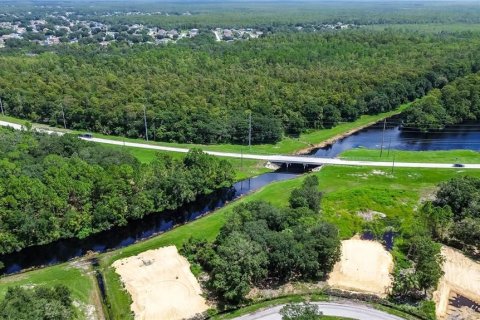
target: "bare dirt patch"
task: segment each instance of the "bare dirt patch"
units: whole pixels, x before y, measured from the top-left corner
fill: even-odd
[[[201,295],[201,288],[191,271],[189,263],[184,257],[180,256],[175,246],[170,246],[154,250],[147,251],[135,256],[116,261],[113,265],[121,278],[132,298],[131,308],[135,315],[135,319],[147,320],[154,319],[174,320],[190,318],[209,309],[205,300]]]
[[[340,261],[336,263],[333,270],[330,274],[327,282],[331,287],[346,290],[358,292],[374,294],[384,298],[387,295],[392,283],[392,279],[390,274],[393,269],[393,259],[391,255],[379,242],[374,241],[355,239],[356,238],[342,241],[342,256]]]
[[[470,259],[458,251],[449,247],[442,246],[442,255],[446,258],[443,267],[444,275],[440,280],[437,290],[433,295],[434,300],[436,304],[436,309],[437,317],[441,319],[445,319],[454,314],[458,313],[458,310],[449,305],[449,300],[456,295],[460,295],[478,303],[480,302],[480,264]],[[480,319],[480,314],[476,313],[477,319]]]

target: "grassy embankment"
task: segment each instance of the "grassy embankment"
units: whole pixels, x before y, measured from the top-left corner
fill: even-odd
[[[472,150],[460,150],[438,151],[405,151],[393,150],[388,153],[385,150],[380,158],[380,150],[358,148],[345,151],[340,156],[340,158],[348,160],[377,161],[391,161],[395,160],[397,162],[417,162],[440,163],[461,163],[465,164],[474,163],[480,163],[480,153]]]

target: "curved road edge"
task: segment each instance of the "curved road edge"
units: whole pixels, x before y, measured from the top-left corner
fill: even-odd
[[[325,302],[310,302],[318,306],[319,306],[319,311],[323,312],[324,315],[350,318],[360,320],[404,320],[404,319],[394,315],[389,314],[383,311],[378,310],[366,305],[351,303]],[[286,304],[282,304],[268,309],[260,310],[250,314],[235,318],[237,320],[281,320],[280,309]]]

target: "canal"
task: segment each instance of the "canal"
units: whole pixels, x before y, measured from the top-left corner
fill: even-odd
[[[104,252],[128,246],[136,242],[152,237],[205,215],[248,193],[252,192],[273,182],[291,179],[301,174],[301,170],[294,172],[284,172],[280,171],[264,174],[257,177],[238,182],[230,188],[219,190],[207,196],[200,197],[195,201],[176,210],[150,214],[140,220],[130,221],[127,226],[114,228],[83,239],[64,239],[45,245],[29,247],[17,252],[1,256],[0,259],[6,267],[0,271],[4,274],[11,274],[27,269],[61,263],[87,254],[91,252]],[[468,123],[449,127],[442,131],[427,133],[421,133],[401,126],[401,121],[399,117],[393,117],[386,120],[385,131],[383,121],[363,129],[324,148],[313,150],[311,155],[322,157],[335,157],[345,150],[360,147],[379,149],[382,143],[385,149],[410,150],[444,150],[461,149],[480,150],[480,123]]]
[[[469,122],[458,125],[450,126],[440,131],[434,131],[427,133],[423,133],[407,127],[402,127],[400,116],[395,116],[390,118],[386,119],[385,130],[383,121],[378,122],[347,137],[340,139],[334,143],[326,147],[313,150],[310,154],[319,157],[336,157],[344,151],[355,148],[380,149],[383,141],[383,146],[385,150],[391,149],[413,151],[454,150],[469,150],[480,151],[480,122]]]

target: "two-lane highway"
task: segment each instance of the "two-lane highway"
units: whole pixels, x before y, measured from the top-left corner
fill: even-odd
[[[274,163],[301,164],[318,166],[323,164],[336,165],[359,166],[386,167],[425,168],[454,169],[480,169],[480,164],[465,164],[460,168],[454,164],[440,163],[424,163],[402,162],[366,161],[345,160],[334,158],[323,158],[310,156],[268,155],[235,153],[229,152],[203,151],[209,154],[222,157],[238,158],[258,160],[268,161]],[[86,141],[94,142],[98,143],[123,146],[146,149],[185,153],[190,150],[186,148],[171,147],[151,144],[128,142],[99,138],[80,138]],[[3,121],[0,121],[0,126],[7,126],[19,130],[23,129],[22,125]],[[47,129],[36,128],[37,131],[52,134],[64,135],[64,133]]]

